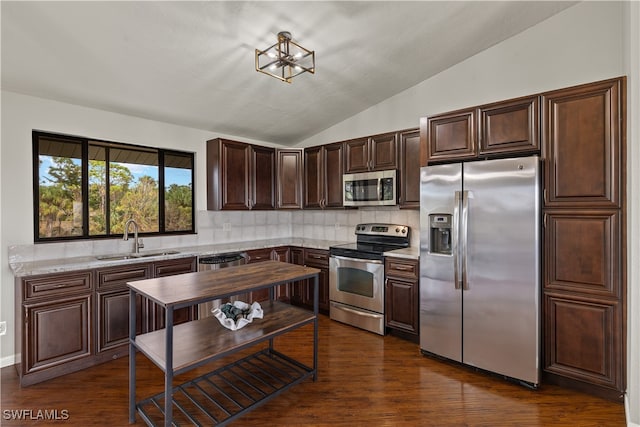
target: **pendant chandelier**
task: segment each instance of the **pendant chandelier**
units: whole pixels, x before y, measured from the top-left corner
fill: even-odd
[[[284,31],[278,33],[278,42],[264,50],[255,49],[255,61],[256,71],[261,72],[291,84],[293,78],[303,73],[308,72],[314,75],[315,69],[315,52],[307,49],[292,41],[290,32]]]

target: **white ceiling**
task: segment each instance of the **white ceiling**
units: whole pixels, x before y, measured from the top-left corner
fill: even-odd
[[[2,89],[26,94],[195,128],[281,144],[295,144],[414,85],[463,60],[550,17],[575,3],[550,1],[533,2],[429,1],[294,2],[238,1],[171,2],[163,1],[12,2],[3,0],[1,4],[2,58]],[[264,49],[276,42],[276,34],[283,30],[291,32],[294,40],[316,53],[316,73],[297,76],[290,85],[255,71],[254,48]]]

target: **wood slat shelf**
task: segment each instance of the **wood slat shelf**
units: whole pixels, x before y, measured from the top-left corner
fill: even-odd
[[[134,424],[137,412],[149,426],[161,425],[167,427],[186,423],[196,425],[224,425],[308,377],[317,378],[319,269],[275,261],[266,261],[259,263],[127,283],[130,289],[129,384],[129,422]],[[305,279],[313,286],[314,304],[313,312],[273,300],[274,291],[269,292],[273,299],[262,304],[264,316],[236,331],[224,328],[215,317],[209,317],[173,326],[173,310],[239,294],[247,293]],[[313,322],[313,366],[309,367],[275,350],[273,338],[279,335]],[[136,403],[136,350],[139,350],[165,373],[165,392]],[[267,340],[269,344],[268,348],[177,387],[173,386],[173,376]],[[136,297],[138,293],[164,307],[166,328],[136,336]],[[233,389],[233,393],[214,385],[214,376],[226,383]],[[217,399],[230,399],[232,406],[228,410]],[[246,387],[254,392],[256,396],[242,390]],[[174,422],[174,405],[177,418]]]
[[[264,315],[262,319],[255,319],[243,328],[235,331],[224,328],[215,317],[208,317],[174,326],[173,359],[172,368],[175,375],[213,359],[229,354],[273,337],[311,322],[315,319],[313,312],[276,301],[269,301],[262,304]],[[163,372],[167,369],[165,356],[166,334],[164,329],[136,336],[135,341],[136,347],[154,362]]]

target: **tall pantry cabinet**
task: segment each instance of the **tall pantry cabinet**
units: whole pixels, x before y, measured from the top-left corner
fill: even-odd
[[[543,297],[544,311],[544,364],[543,381],[566,385],[616,400],[622,400],[625,387],[626,284],[625,239],[625,78],[620,78],[544,93],[542,97],[543,142],[545,155],[544,222],[545,257]]]

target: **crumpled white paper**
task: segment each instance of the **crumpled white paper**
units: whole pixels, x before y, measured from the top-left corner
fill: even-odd
[[[234,301],[232,305],[242,310],[250,309],[250,311],[246,317],[247,318],[241,317],[237,322],[232,319],[227,317],[219,308],[212,309],[212,313],[218,320],[222,326],[233,331],[240,329],[252,322],[253,318],[263,318],[263,310],[258,302],[254,302],[250,305],[242,301]]]

